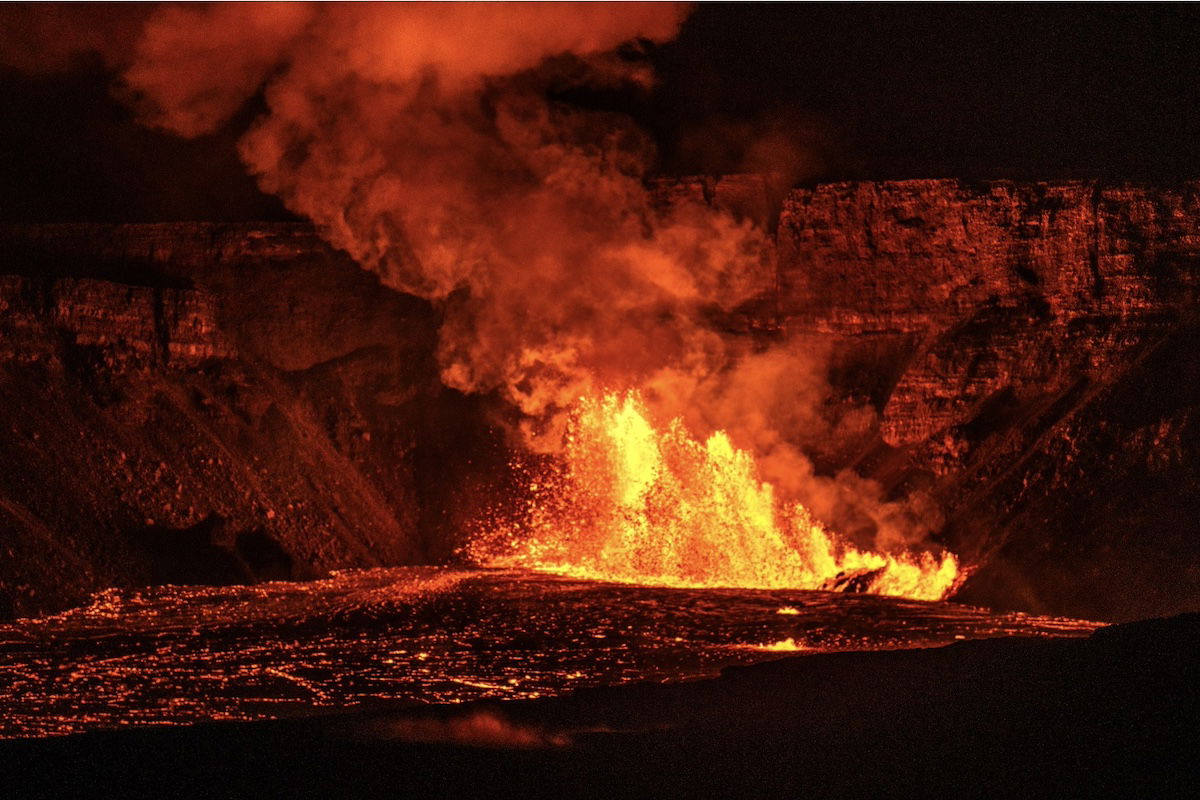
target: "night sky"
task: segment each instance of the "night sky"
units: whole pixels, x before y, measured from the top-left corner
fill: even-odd
[[[1071,177],[1174,182],[1200,177],[1200,5],[798,5],[702,4],[690,16],[677,40],[651,52],[662,79],[652,98],[615,103],[632,112],[655,137],[666,173],[720,172],[773,165],[743,143],[764,133],[788,140],[801,155],[796,181],[927,177],[1054,179]],[[279,202],[258,192],[239,164],[233,146],[256,112],[253,103],[217,133],[191,142],[142,128],[110,91],[116,79],[97,58],[80,58],[71,72],[35,78],[0,66],[0,220],[240,220],[289,218]]]

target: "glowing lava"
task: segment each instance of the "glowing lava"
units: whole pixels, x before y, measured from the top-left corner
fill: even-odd
[[[718,431],[701,444],[676,419],[662,431],[654,426],[637,394],[611,394],[583,399],[569,426],[563,458],[530,482],[532,498],[523,517],[474,549],[481,561],[493,566],[519,566],[585,579],[658,586],[862,591],[925,600],[942,600],[956,588],[960,574],[957,560],[952,554],[910,553],[884,554],[857,549],[826,529],[802,505],[777,502],[773,486],[760,480],[752,454],[735,448],[726,434]]]

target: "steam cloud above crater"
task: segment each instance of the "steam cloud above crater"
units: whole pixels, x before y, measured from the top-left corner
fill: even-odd
[[[440,302],[445,314],[440,354],[444,382],[467,392],[500,389],[532,419],[545,425],[587,390],[641,386],[675,397],[730,362],[727,342],[701,324],[705,309],[731,309],[769,287],[771,279],[758,230],[700,204],[655,209],[643,179],[655,160],[652,145],[627,117],[583,109],[547,98],[581,87],[648,86],[652,78],[643,59],[613,55],[614,47],[639,40],[662,41],[673,36],[688,9],[678,4],[401,5],[164,7],[150,18],[125,79],[145,121],[189,137],[211,131],[241,106],[265,81],[267,110],[240,143],[242,157],[263,187],[318,224],[329,239],[394,288]]]
[[[122,70],[121,94],[145,123],[189,138],[213,132],[262,90],[267,108],[241,140],[240,156],[263,188],[315,223],[326,237],[393,288],[430,299],[443,311],[438,361],[445,384],[470,393],[498,390],[525,414],[524,442],[538,451],[558,448],[567,410],[584,394],[637,387],[660,419],[682,416],[698,435],[721,427],[759,455],[764,476],[834,525],[866,522],[891,546],[925,536],[931,515],[910,513],[913,505],[883,502],[878,487],[851,475],[821,479],[795,445],[855,432],[871,422],[860,415],[831,421],[821,409],[828,394],[822,354],[791,345],[767,350],[716,329],[707,321],[770,290],[774,277],[762,231],[701,203],[657,204],[645,184],[656,159],[652,142],[624,115],[581,108],[560,99],[577,90],[650,88],[654,78],[637,43],[669,41],[689,12],[683,4],[248,4],[156,6],[145,18],[134,46],[104,57]]]

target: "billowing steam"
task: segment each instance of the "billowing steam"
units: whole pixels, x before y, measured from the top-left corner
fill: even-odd
[[[574,88],[644,84],[651,79],[642,60],[611,54],[622,42],[672,37],[686,12],[680,5],[402,4],[368,5],[165,8],[151,18],[126,79],[148,122],[188,136],[214,129],[264,82],[268,110],[241,142],[242,156],[263,187],[318,224],[331,241],[395,288],[441,302],[445,315],[439,355],[444,383],[468,392],[499,389],[529,417],[529,443],[555,447],[562,412],[581,395],[599,388],[702,381],[731,360],[725,341],[703,325],[703,313],[713,308],[731,309],[771,285],[759,232],[701,204],[656,208],[643,180],[654,159],[652,144],[624,116],[584,110],[548,98]]]
[[[568,408],[582,395],[636,388],[662,420],[681,416],[703,436],[720,427],[761,456],[764,475],[835,525],[846,515],[872,520],[880,536],[893,546],[925,532],[908,505],[885,504],[877,488],[848,474],[836,480],[820,480],[795,445],[864,421],[829,421],[820,409],[828,393],[819,356],[790,349],[762,350],[719,331],[708,321],[771,289],[773,274],[761,230],[701,203],[656,204],[644,181],[656,158],[651,141],[624,115],[581,108],[562,99],[581,89],[650,87],[653,79],[638,44],[673,38],[688,11],[680,4],[404,4],[218,4],[157,7],[146,19],[123,74],[123,92],[146,123],[189,137],[213,131],[261,90],[267,108],[241,141],[241,156],[264,190],[277,195],[389,286],[437,302],[443,314],[439,360],[444,383],[467,392],[499,391],[526,414],[525,443],[540,451],[558,447]],[[778,135],[757,149],[772,164],[782,149]]]

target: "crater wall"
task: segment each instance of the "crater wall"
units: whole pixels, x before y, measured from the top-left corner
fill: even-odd
[[[224,581],[317,575],[327,569],[445,559],[459,543],[466,522],[494,491],[508,454],[493,420],[504,412],[493,398],[467,398],[440,387],[432,360],[438,313],[426,303],[388,290],[302,224],[0,225],[0,393],[7,418],[0,428],[0,612],[26,613],[77,601],[102,586],[173,580]],[[983,604],[1112,620],[1200,609],[1200,470],[1198,294],[1200,283],[1200,185],[919,181],[835,184],[783,191],[763,175],[662,181],[656,187],[665,204],[687,198],[722,206],[769,229],[778,276],[775,290],[745,307],[730,327],[799,346],[819,340],[828,351],[835,403],[873,409],[874,427],[823,467],[855,469],[898,497],[917,488],[936,497],[947,519],[937,537],[976,567],[959,598]]]

